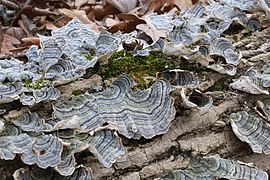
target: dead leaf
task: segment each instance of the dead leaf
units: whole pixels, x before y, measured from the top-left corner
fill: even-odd
[[[60,8],[62,9],[58,9],[59,12],[70,18],[74,18],[75,17],[81,22],[84,24],[93,24],[93,22],[89,20],[87,16],[85,11],[83,10],[74,10],[76,9],[71,10],[64,8]]]
[[[26,15],[22,14],[21,15],[21,20],[18,21],[19,26],[21,27],[23,31],[28,35],[26,36],[31,36],[33,35],[32,31],[36,28],[36,25],[31,21],[33,20],[28,19]]]
[[[105,22],[107,27],[109,27],[119,24],[119,21],[116,20],[112,18],[106,18]]]
[[[41,26],[45,24],[46,20],[46,16],[36,16],[38,17],[34,17],[33,20],[33,21],[36,25],[37,26]]]
[[[69,17],[68,17],[64,15],[59,18],[53,21],[53,22],[46,20],[45,26],[47,27],[47,23],[51,25],[51,27],[55,26],[57,28],[63,27],[65,25],[71,20],[73,19]]]
[[[38,0],[40,1],[32,0],[16,0],[16,1],[20,6],[21,7],[25,7],[30,5],[34,7],[41,8],[39,9],[44,9],[49,8],[50,4],[49,6],[49,2],[51,2],[51,0]],[[53,4],[57,5],[56,3]],[[62,3],[63,5],[63,2]]]
[[[137,28],[135,27],[139,24],[145,24],[146,22],[146,21],[134,14],[126,13],[122,13],[117,15],[118,18],[124,20],[124,22],[121,22],[109,28],[109,32],[116,33],[114,32],[120,31],[124,33],[128,33],[131,32]]]
[[[102,3],[101,1],[91,0],[72,0],[64,1],[63,0],[59,1],[60,4],[59,4],[56,2],[58,6],[61,4],[63,4],[65,5],[60,7],[62,8],[78,9],[82,9],[82,7],[94,5],[100,4]],[[55,3],[54,4],[55,6]]]
[[[32,45],[35,45],[39,46],[40,44],[40,38],[38,37],[25,37],[27,38],[22,38],[22,41],[25,43],[22,45],[29,47]]]
[[[154,44],[160,37],[166,37],[166,30],[157,30],[154,26],[149,23],[147,24],[141,24],[137,25],[137,27],[136,28],[143,31],[144,32],[149,36],[150,36],[153,41]]]
[[[101,20],[105,17],[109,15],[113,15],[118,14],[121,12],[118,10],[110,4],[106,4],[105,6],[98,5],[94,7],[94,16],[96,20]]]
[[[28,6],[23,7],[23,9],[22,9],[17,13],[12,22],[11,26],[15,26],[19,23],[18,22],[21,18],[21,14],[25,14],[28,18],[32,19],[37,16],[44,16],[53,15],[57,15],[57,13],[50,11],[50,9],[46,8],[48,9],[40,9],[36,7],[28,5]]]
[[[106,2],[110,4],[121,12],[123,13],[127,13],[129,12],[137,6],[138,2],[137,0],[120,0],[122,1],[116,0],[106,0]]]
[[[96,1],[94,0],[75,0],[75,5],[77,9],[79,9],[83,6],[89,4],[96,4]]]
[[[45,23],[46,29],[50,30],[54,30],[59,28],[60,26],[59,27],[54,24],[54,23],[50,21],[46,21]],[[64,24],[63,23],[63,25],[64,25]]]
[[[9,54],[12,50],[16,49],[18,47],[15,47],[15,45],[19,45],[22,43],[19,40],[5,33],[3,35],[3,39],[1,47],[1,53]]]
[[[26,37],[26,35],[22,29],[23,28],[17,27],[12,27],[8,28],[5,32],[7,34],[13,37],[15,37],[15,38],[20,40],[21,39],[24,37]]]
[[[152,12],[156,12],[161,13],[166,12],[175,6],[174,0],[150,0],[146,1],[144,0],[140,0],[141,5],[142,4],[141,8],[138,12],[141,14],[144,14]],[[165,6],[167,6],[166,11],[163,11]]]
[[[200,0],[174,0],[175,5],[177,5],[179,9],[182,9],[192,7],[192,5],[198,2]]]
[[[120,13],[122,14],[118,14],[117,17],[120,19],[127,21],[141,21],[146,22],[144,20],[135,14],[127,13]]]
[[[90,5],[86,11],[87,16],[89,20],[94,21],[95,20],[95,16],[94,12],[95,14],[94,7],[91,6]]]

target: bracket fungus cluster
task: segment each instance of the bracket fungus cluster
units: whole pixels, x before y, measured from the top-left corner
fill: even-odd
[[[57,131],[49,135],[43,133],[46,128],[46,124],[44,120],[39,118],[35,113],[26,112],[18,118],[12,121],[13,123],[6,127],[5,130],[1,133],[1,137],[4,142],[7,138],[10,141],[11,145],[5,144],[2,148],[2,152],[1,158],[8,159],[14,159],[15,155],[19,153],[23,162],[30,165],[36,163],[40,168],[54,167],[61,175],[71,175],[75,169],[76,164],[74,154],[75,153],[88,149],[92,152],[97,155],[97,157],[106,167],[110,167],[115,158],[126,153],[120,139],[114,132],[114,130],[106,129],[100,129],[92,135],[88,133],[80,133],[76,131],[68,129],[67,130]],[[22,145],[24,145],[22,149],[16,150]],[[22,137],[19,140],[16,136]],[[13,156],[5,156],[9,154]]]
[[[268,89],[270,86],[270,75],[268,71],[267,73],[267,68],[262,68],[265,69],[261,74],[257,69],[251,68],[247,70],[247,72],[238,79],[234,80],[236,81],[230,84],[230,86],[234,89],[235,89],[249,93],[254,94],[264,94],[269,95],[269,93]]]
[[[196,60],[201,64],[206,67],[223,74],[227,74],[233,77],[236,73],[237,67],[242,56],[241,52],[237,51],[230,40],[222,37],[221,36],[230,26],[236,20],[238,23],[252,31],[256,31],[260,26],[259,20],[254,17],[248,17],[244,12],[237,10],[228,2],[228,4],[212,3],[208,6],[198,4],[189,9],[184,10],[177,16],[170,14],[163,15],[151,14],[147,16],[147,22],[149,23],[159,30],[166,30],[166,35],[159,38],[160,39],[153,39],[153,43],[144,47],[144,49],[136,51],[133,55],[146,55],[146,52],[159,49],[164,53],[170,55],[181,55],[188,59]],[[250,3],[250,11],[255,8]],[[190,45],[192,49],[185,48]],[[165,39],[161,38],[165,36]]]
[[[170,122],[174,119],[175,111],[173,105],[173,100],[169,93],[171,90],[170,86],[165,80],[160,80],[153,84],[149,89],[134,92],[130,90],[134,81],[127,76],[123,75],[113,82],[111,86],[104,91],[91,94],[85,94],[78,96],[76,96],[69,101],[56,104],[54,108],[55,110],[54,115],[56,120],[53,130],[65,128],[79,129],[82,131],[93,131],[98,128],[102,127],[103,124],[107,123],[116,127],[120,134],[122,134],[128,138],[133,138],[137,139],[142,136],[146,138],[151,138],[156,135],[165,133],[168,129]],[[58,122],[56,121],[61,118],[62,121]]]
[[[16,171],[14,174],[14,179],[17,180],[38,180],[42,179],[47,180],[92,180],[92,173],[90,169],[85,167],[78,167],[71,176],[61,176],[53,171],[41,169],[36,168],[31,170],[22,168],[17,170]]]
[[[179,170],[173,171],[171,173],[164,177],[160,178],[160,180],[178,179],[182,180],[187,180],[191,179],[198,180],[202,179],[213,180],[220,178],[233,179],[255,179],[266,180],[268,179],[268,175],[266,172],[262,171],[250,166],[233,161],[221,158],[217,155],[213,155],[215,156],[206,157],[202,158],[198,157],[192,159],[189,164],[187,169],[183,170]]]
[[[59,86],[76,80],[86,74],[87,69],[93,68],[97,62],[102,67],[116,51],[124,49],[132,50],[132,56],[145,56],[155,51],[160,51],[167,55],[175,55],[213,70],[219,73],[234,76],[241,61],[242,54],[224,34],[234,23],[242,26],[252,32],[256,31],[261,27],[258,19],[250,14],[255,9],[262,10],[270,15],[269,4],[263,0],[220,0],[220,3],[213,2],[209,5],[197,4],[190,8],[186,8],[178,14],[171,13],[163,14],[151,13],[145,16],[144,21],[164,33],[154,37],[148,32],[143,31],[144,26],[138,26],[136,31],[124,34],[118,32],[113,34],[106,31],[96,32],[88,26],[81,23],[75,18],[61,28],[52,31],[52,35],[48,37],[40,35],[40,48],[34,44],[26,53],[28,61],[24,63],[14,58],[0,61],[0,105],[18,100],[25,106],[29,106],[27,111],[16,117],[9,119],[2,118],[2,114],[8,114],[5,109],[0,108],[0,158],[6,160],[13,160],[17,154],[26,165],[36,165],[32,168],[19,168],[13,175],[15,179],[40,179],[40,177],[50,179],[92,179],[92,172],[90,168],[77,164],[76,154],[86,150],[92,153],[101,164],[109,169],[120,157],[126,155],[127,151],[122,142],[123,137],[130,139],[150,139],[166,133],[175,117],[174,98],[170,95],[170,91],[179,91],[181,102],[185,108],[193,108],[197,110],[208,110],[213,104],[213,98],[199,88],[199,78],[191,70],[173,69],[157,73],[156,81],[148,88],[143,90],[131,90],[134,82],[128,75],[122,74],[103,91],[91,93],[85,92],[61,101],[57,100],[61,93]],[[173,171],[168,175],[159,179],[214,179],[218,178],[237,179],[268,179],[267,173],[256,168],[217,156],[196,157],[191,160],[187,168]],[[251,111],[240,111],[231,114],[229,118],[233,131],[239,139],[249,144],[255,153],[270,153],[269,139],[270,131],[268,125],[270,114],[270,101],[259,101],[257,106],[261,109],[255,113]],[[262,71],[252,68],[248,69],[246,73],[230,84],[230,88],[240,90],[255,95],[260,94],[269,95],[269,68],[266,64]],[[52,106],[52,117],[39,115],[31,109],[38,103],[51,100],[55,101]]]
[[[234,113],[230,115],[230,120],[232,128],[237,137],[241,140],[249,144],[252,149],[254,153],[260,153],[264,152],[265,154],[269,154],[270,152],[269,138],[270,134],[270,130],[267,123],[265,122],[264,122],[263,118],[258,115],[260,114],[257,114],[251,111],[239,111],[241,112]]]
[[[159,72],[157,75],[158,78],[162,78],[168,80],[173,88],[180,92],[181,100],[182,98],[182,103],[185,107],[190,108],[197,108],[201,110],[206,110],[210,107],[212,106],[213,101],[212,97],[205,94],[196,89],[199,85],[199,81],[193,73],[189,71],[178,69],[173,69],[175,70],[170,70],[162,72]]]
[[[129,39],[136,35],[136,33],[112,35],[110,33],[104,32],[99,34],[93,31],[88,26],[81,23],[76,19],[74,19],[65,26],[59,29],[54,30],[51,37],[41,36],[40,34],[40,49],[35,45],[31,46],[29,50],[25,53],[29,61],[25,64],[20,61],[15,59],[5,60],[0,62],[0,103],[7,103],[19,99],[23,105],[31,105],[46,100],[55,100],[60,96],[60,91],[53,86],[73,81],[83,76],[88,68],[94,67],[97,61],[106,61],[118,48],[121,42]]]
[[[164,134],[168,130],[170,123],[174,118],[175,114],[175,109],[173,105],[173,98],[169,95],[171,88],[168,82],[164,80],[159,80],[148,89],[137,91],[132,91],[131,88],[133,81],[130,77],[123,75],[116,80],[104,91],[91,94],[87,93],[72,98],[54,106],[54,116],[50,119],[45,120],[38,117],[37,113],[26,112],[17,118],[13,119],[10,123],[6,124],[0,135],[1,142],[0,157],[7,160],[14,159],[16,154],[20,155],[23,162],[29,165],[36,164],[41,168],[53,167],[60,174],[64,176],[70,176],[76,172],[76,160],[74,154],[87,149],[94,154],[101,163],[106,167],[110,167],[117,158],[124,155],[126,151],[120,139],[116,133],[116,129],[121,134],[129,138],[133,138],[137,139],[141,137],[150,138],[160,134]],[[14,174],[17,177],[32,176],[32,174],[20,170]]]
[[[94,31],[86,25],[80,23],[77,19],[73,19],[66,26],[52,31],[52,36],[48,37],[40,35],[41,49],[34,45],[26,52],[29,61],[25,64],[15,59],[1,61],[0,66],[0,90],[1,94],[0,99],[0,103],[5,103],[19,99],[25,105],[31,105],[46,100],[56,100],[61,93],[53,86],[73,81],[83,76],[88,68],[94,67],[97,61],[105,63],[112,54],[119,49],[121,49],[124,42],[136,39],[147,42],[135,31],[127,34],[102,32],[98,33]],[[235,50],[230,40],[220,37],[223,32],[228,29],[235,17],[239,23],[253,31],[259,28],[259,22],[253,17],[248,17],[243,11],[236,11],[233,7],[238,5],[229,1],[224,1],[224,4],[212,3],[208,6],[198,4],[189,9],[185,9],[177,16],[169,13],[164,15],[152,14],[147,15],[146,20],[157,29],[166,31],[165,39],[161,36],[152,40],[153,43],[144,43],[141,50],[135,49],[134,55],[145,55],[150,51],[160,50],[169,55],[182,55],[189,59],[195,59],[204,66],[224,74],[235,75],[236,71],[236,67],[241,57],[241,53]],[[250,11],[255,8],[266,9],[259,6],[255,7],[254,3],[248,3]],[[223,60],[219,61],[211,56],[220,56]],[[192,46],[192,50],[188,48],[184,46]]]

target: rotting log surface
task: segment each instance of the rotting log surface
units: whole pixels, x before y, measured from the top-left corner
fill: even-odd
[[[228,114],[242,109],[246,107],[254,107],[256,100],[262,97],[234,91],[228,88],[228,84],[232,81],[233,78],[237,78],[251,66],[262,67],[270,58],[270,43],[269,39],[270,29],[266,27],[264,30],[247,35],[238,42],[234,44],[243,54],[243,58],[236,76],[232,78],[227,76],[221,75],[210,70],[206,70],[198,75],[200,79],[200,89],[210,94],[214,100],[214,104],[208,111],[191,110],[183,109],[179,97],[179,92],[172,92],[172,96],[176,99],[175,104],[177,115],[170,128],[166,134],[158,136],[150,140],[141,139],[139,140],[132,140],[122,137],[124,145],[127,150],[126,156],[120,159],[110,168],[103,167],[94,156],[87,152],[84,152],[76,155],[78,164],[82,163],[87,166],[91,167],[95,179],[127,179],[125,180],[153,179],[167,173],[172,170],[182,168],[186,168],[191,157],[195,155],[211,155],[218,154],[222,157],[234,160],[239,160],[248,163],[252,163],[259,168],[266,171],[270,174],[270,155],[258,154],[254,154],[246,143],[241,142],[233,133],[230,125],[222,123],[226,120]],[[96,76],[74,82],[59,88],[63,95],[60,99],[64,99],[75,92],[79,92],[90,91],[97,87],[102,85],[101,78]],[[25,166],[18,157],[12,161],[0,160],[0,179],[12,179],[13,172],[17,169]],[[50,102],[44,102],[30,108],[41,116],[49,117],[52,111]],[[14,112],[26,111],[16,101],[2,106],[10,110],[17,110],[9,114],[11,117]],[[262,22],[262,26],[269,27],[269,19]],[[221,80],[223,85],[221,91],[216,91]]]

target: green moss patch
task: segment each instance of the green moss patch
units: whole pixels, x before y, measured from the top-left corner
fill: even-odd
[[[30,81],[22,81],[22,82],[27,89],[33,88],[34,89],[41,89],[45,83],[46,82],[42,79],[40,79],[34,82]]]
[[[171,57],[159,52],[151,52],[150,55],[144,57],[142,56],[132,57],[131,52],[129,51],[120,51],[113,54],[111,58],[109,59],[107,64],[101,66],[99,65],[95,66],[95,68],[89,69],[87,73],[87,76],[94,74],[98,74],[104,79],[108,79],[112,77],[117,77],[122,74],[127,74],[133,78],[137,83],[137,88],[147,88],[154,82],[150,80],[146,82],[144,77],[149,76],[155,76],[157,72],[161,72],[168,69],[172,69],[177,68],[178,63],[174,60],[179,57]]]
[[[208,91],[227,91],[229,89],[229,85],[230,77],[226,75],[224,76],[226,77],[223,77],[219,80],[215,82],[215,84],[209,88],[208,87]]]

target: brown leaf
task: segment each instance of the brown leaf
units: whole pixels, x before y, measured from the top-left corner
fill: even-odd
[[[53,15],[57,15],[56,13],[51,11],[48,9],[39,9],[39,8],[28,5],[24,7],[16,14],[16,15],[13,20],[11,26],[16,26],[21,17],[21,14],[25,14],[28,18],[32,19],[37,16],[44,16]]]
[[[118,14],[117,17],[120,19],[127,21],[141,21],[145,23],[145,21],[141,18],[136,15],[137,14],[125,13],[120,13],[122,14]]]
[[[5,32],[7,34],[13,37],[14,37],[19,40],[23,38],[24,37],[26,37],[26,35],[22,29],[23,28],[17,27],[12,27],[8,28]]]
[[[86,11],[87,16],[89,20],[94,21],[95,19],[95,13],[94,15],[95,12],[94,7],[91,6],[90,5]]]
[[[75,5],[77,8],[78,9],[79,9],[83,6],[89,4],[94,4],[97,2],[94,0],[75,0]]]
[[[60,19],[55,22],[48,21],[46,20],[45,24],[44,24],[46,28],[46,29],[53,30],[57,29],[64,26],[65,25],[70,21],[73,19],[69,17],[64,17]],[[93,31],[98,32],[99,32],[99,28],[98,25],[91,21],[90,20],[91,24],[87,24],[88,27],[89,25],[89,29],[90,27]]]
[[[76,9],[82,9],[82,7],[84,7],[94,5],[101,4],[102,2],[94,0],[66,0],[68,1],[60,0],[60,1],[58,0],[58,2],[56,1],[52,4],[56,7],[59,8]],[[52,0],[48,0],[50,1]]]
[[[128,33],[136,29],[136,26],[139,24],[145,24],[146,22],[146,21],[134,14],[126,13],[122,13],[117,15],[118,18],[123,20],[126,22],[121,22],[109,28],[109,31],[113,33],[117,32],[118,31],[125,32],[123,33]]]
[[[71,19],[72,21],[72,18],[65,16],[61,16],[61,18],[59,18],[53,22],[46,20],[45,24],[46,28],[52,30],[62,27],[67,24]]]
[[[36,45],[39,46],[40,44],[40,39],[37,37],[25,37],[27,38],[22,38],[22,41],[25,43],[22,45],[29,47],[32,45]]]
[[[107,4],[104,6],[98,5],[94,7],[94,16],[96,20],[102,20],[105,16],[119,14],[120,12],[120,11],[116,9],[116,8],[109,4]]]
[[[34,17],[33,20],[33,21],[36,25],[37,26],[41,26],[45,24],[46,20],[46,16],[36,16],[38,17]]]
[[[71,10],[64,8],[60,9],[58,9],[60,13],[61,13],[70,18],[74,18],[75,17],[84,24],[93,24],[93,22],[89,20],[87,16],[85,11],[83,10],[74,10],[76,9]]]
[[[53,22],[49,21],[46,21],[45,23],[46,29],[50,30],[54,30],[59,28],[60,27],[64,26],[66,24],[64,24],[61,26],[56,26]]]
[[[26,15],[22,14],[21,15],[21,20],[18,21],[19,26],[21,27],[23,31],[28,35],[26,36],[31,36],[33,35],[32,31],[36,28],[36,25],[31,21],[33,20],[28,19]]]
[[[16,1],[21,7],[25,7],[31,5],[34,7],[40,8],[43,9],[49,8],[49,2],[52,0],[37,0],[39,1],[33,0],[16,0]],[[56,4],[55,2],[54,5]]]
[[[116,0],[106,0],[106,2],[110,4],[120,11],[120,12],[127,13],[129,12],[137,6],[138,2],[137,0],[120,0],[122,1]]]
[[[181,0],[150,0],[144,1],[146,0],[140,0],[141,4],[142,5],[140,10],[138,12],[141,14],[145,14],[151,12],[156,12],[161,13],[168,12],[168,11],[176,6],[175,1],[183,1]]]
[[[199,1],[197,0],[174,0],[175,5],[177,5],[179,9],[185,9],[183,8],[193,7],[191,6],[197,2]]]
[[[150,36],[153,41],[154,44],[160,37],[166,37],[166,30],[157,30],[154,26],[149,23],[147,24],[141,24],[137,25],[137,27],[136,28],[143,31],[149,36]]]
[[[171,11],[173,8],[177,8],[179,10],[188,7],[190,7],[195,4],[199,2],[205,2],[205,0],[140,0],[141,8],[138,10],[139,14],[143,14],[141,15],[151,12],[156,12],[160,14]]]
[[[130,22],[121,22],[109,28],[108,31],[112,33],[116,33],[117,31],[121,31],[123,33],[125,32],[126,33],[130,32],[134,30],[130,24]]]
[[[14,46],[17,45],[21,44],[19,40],[9,35],[4,33],[3,36],[3,41],[1,47],[1,53],[9,54],[10,52],[11,51],[17,48]]]
[[[105,22],[107,27],[109,27],[119,24],[119,21],[116,20],[112,18],[106,18]]]

